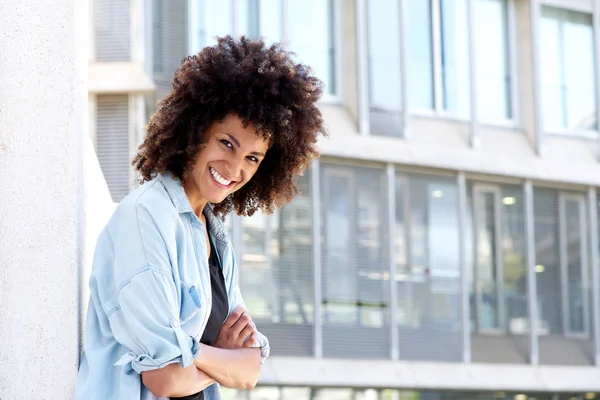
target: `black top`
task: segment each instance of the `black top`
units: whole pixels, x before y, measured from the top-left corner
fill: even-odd
[[[210,273],[212,297],[212,307],[208,321],[202,336],[200,342],[207,345],[212,345],[216,338],[220,329],[228,314],[229,307],[226,287],[220,261],[216,249],[210,239],[211,253],[208,261]],[[195,394],[184,397],[176,398],[180,400],[204,400],[204,393],[200,392]]]

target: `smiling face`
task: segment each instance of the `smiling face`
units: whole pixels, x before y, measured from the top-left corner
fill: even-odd
[[[185,175],[183,184],[185,191],[196,214],[200,215],[207,202],[214,203],[220,203],[230,194],[238,190],[251,179],[256,172],[268,149],[268,144],[261,135],[256,135],[255,128],[251,123],[245,129],[241,120],[235,115],[230,114],[222,121],[215,121],[207,129],[207,142],[199,152],[191,168]]]

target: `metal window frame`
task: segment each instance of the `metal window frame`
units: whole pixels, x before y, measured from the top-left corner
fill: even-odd
[[[442,63],[441,57],[442,51],[441,9],[441,4],[440,0],[430,0],[431,22],[430,20],[431,38],[433,70],[433,86],[434,92],[433,111],[438,115],[445,114],[443,103],[444,91],[444,87]]]
[[[592,18],[593,36],[594,44],[595,76],[595,83],[596,115],[596,122],[597,128],[596,132],[597,160],[600,161],[600,3],[597,1],[593,1]]]
[[[595,103],[595,114],[599,128],[600,126],[600,22],[600,5],[594,3],[594,8],[589,10],[583,9],[576,7],[570,7],[566,4],[559,4],[550,2],[543,0],[530,0],[533,2],[537,2],[538,6],[535,10],[532,4],[531,9],[531,13],[536,15],[536,19],[532,19],[532,37],[538,41],[533,48],[534,55],[536,59],[534,65],[534,82],[537,86],[538,96],[539,98],[543,97],[539,60],[540,46],[539,39],[539,31],[537,23],[541,18],[541,7],[544,7],[562,10],[566,12],[572,12],[584,14],[589,14],[592,18],[592,32],[594,52],[595,73],[596,81],[594,85]],[[600,162],[600,128],[595,130],[577,129],[570,129],[567,127],[556,127],[544,128],[541,118],[544,111],[539,99],[534,96],[536,112],[539,114],[539,125],[536,131],[541,137],[540,141],[547,137],[555,136],[564,138],[566,136],[578,139],[590,139],[596,141],[597,147],[596,152],[596,156]],[[565,58],[562,53],[564,48],[562,32],[564,21],[558,20],[560,24],[559,43],[560,62],[564,63]],[[561,104],[562,121],[566,120],[568,116],[564,107],[566,100],[561,92]],[[561,74],[564,74],[564,68],[561,64]],[[560,79],[564,82],[562,75]]]
[[[469,136],[469,147],[477,147],[479,143],[478,131],[477,130],[479,119],[478,115],[477,100],[476,63],[476,51],[474,43],[475,32],[474,23],[474,0],[467,0],[467,20],[468,26],[467,30],[468,52],[469,65],[470,103]]]
[[[367,135],[370,131],[370,114],[369,77],[369,69],[367,43],[368,39],[367,34],[367,23],[366,0],[355,0],[356,47],[357,57],[356,56],[357,66],[358,122],[358,130],[361,135]]]
[[[509,69],[511,76],[510,94],[511,106],[511,114],[512,118],[507,119],[507,125],[518,126],[522,126],[521,107],[520,101],[521,97],[519,94],[521,89],[519,71],[518,31],[516,14],[517,14],[515,0],[507,0],[508,45]]]
[[[201,0],[188,0],[187,3],[188,44],[188,54],[194,54],[200,51],[201,46],[200,39],[200,31],[199,26],[202,20],[197,16],[201,15],[200,10],[201,6],[200,5]]]
[[[559,248],[560,271],[561,281],[561,302],[562,314],[563,334],[567,337],[573,337],[582,338],[589,337],[589,301],[586,289],[581,292],[582,299],[583,327],[583,331],[572,331],[570,325],[570,313],[568,300],[570,296],[570,289],[568,283],[568,246],[566,212],[565,210],[567,201],[575,201],[578,206],[578,214],[580,222],[579,231],[581,240],[580,247],[580,270],[582,289],[588,285],[587,228],[585,210],[585,197],[581,194],[574,194],[561,192],[559,195],[559,235],[560,239]]]
[[[349,193],[349,212],[348,216],[349,222],[349,243],[357,245],[357,226],[358,220],[356,211],[357,209],[357,178],[355,172],[351,169],[338,164],[329,164],[328,167],[322,170],[320,176],[323,180],[323,191],[327,193],[326,198],[329,199],[332,188],[329,184],[330,178],[339,178],[347,180]],[[356,306],[356,326],[361,326],[361,307]],[[358,276],[356,268],[349,272],[357,283]],[[351,260],[355,260],[355,245],[349,251]],[[323,322],[328,311],[323,308],[321,324]],[[321,244],[326,244],[326,238],[324,234]],[[321,292],[321,306],[324,298]],[[325,218],[321,218],[321,223],[324,223]],[[322,250],[321,248],[321,255],[323,255]],[[326,226],[327,230],[330,228]]]
[[[533,82],[532,99],[534,106],[533,126],[534,134],[534,141],[535,151],[538,156],[542,156],[544,134],[542,130],[541,115],[542,117],[541,94],[540,51],[539,29],[540,11],[540,4],[539,0],[530,0],[529,5],[531,35],[532,53],[531,57],[532,63],[533,74],[532,78]]]
[[[321,237],[321,209],[320,204],[321,200],[320,189],[320,160],[314,159],[309,170],[310,176],[310,187],[312,211],[311,217],[312,219],[313,253],[313,294],[314,330],[313,332],[314,358],[322,358],[323,354],[323,334],[322,311],[322,274]]]
[[[394,191],[398,182],[402,181],[403,189],[402,195],[403,199],[403,207],[402,211],[404,219],[404,226],[403,233],[405,241],[405,252],[406,264],[405,268],[410,268],[413,258],[412,254],[411,225],[411,194],[410,179],[408,172],[395,170]],[[398,331],[400,324],[397,318],[399,309],[398,297],[399,293],[398,286],[398,276],[400,271],[397,270],[397,265],[394,265],[393,277],[395,288],[394,288],[396,296],[394,300],[396,309],[395,317],[396,329]],[[411,305],[406,308],[414,309],[413,285],[417,282],[412,278],[407,278],[404,282],[406,287],[410,290],[405,290],[404,293]],[[396,263],[395,253],[396,249],[393,245],[394,257],[394,264]],[[394,225],[397,216],[394,211]],[[393,232],[397,233],[395,227]],[[395,209],[396,204],[393,205]],[[404,272],[409,273],[409,271]]]
[[[470,272],[467,263],[467,244],[466,236],[467,206],[467,187],[465,173],[460,171],[455,179],[457,179],[459,216],[459,256],[461,279],[461,309],[462,341],[463,363],[470,363],[472,358],[471,351],[471,334],[469,292],[469,282]]]
[[[588,218],[590,222],[589,226],[589,248],[591,276],[591,304],[592,308],[591,329],[593,335],[594,355],[594,365],[600,365],[600,281],[598,231],[598,197],[595,187],[589,187],[587,191]]]
[[[389,310],[390,314],[389,318],[390,322],[390,355],[392,360],[399,360],[399,332],[397,320],[397,312],[398,308],[397,301],[396,268],[395,246],[394,245],[395,239],[396,209],[396,173],[394,165],[391,163],[386,164],[387,199],[388,237],[389,287],[389,299],[390,305]]]
[[[499,334],[503,334],[507,331],[506,304],[504,289],[504,260],[502,248],[502,219],[501,200],[502,196],[501,189],[496,186],[481,184],[474,184],[472,189],[473,207],[473,224],[474,232],[473,236],[474,242],[473,250],[474,272],[473,281],[476,285],[479,280],[478,257],[477,248],[479,233],[481,227],[477,215],[478,211],[482,209],[479,196],[489,194],[493,195],[493,204],[494,236],[493,245],[495,248],[495,252],[493,261],[495,265],[495,274],[494,278],[495,282],[495,289],[497,301],[497,306],[496,310],[497,314],[498,327],[486,329],[480,326],[480,318],[481,294],[477,288],[475,290],[477,312],[475,316],[476,328],[478,332],[489,334],[492,333]]]
[[[539,365],[539,349],[538,326],[539,319],[537,297],[537,279],[535,269],[536,264],[535,243],[534,207],[533,200],[533,185],[531,180],[526,180],[523,184],[523,196],[525,204],[525,224],[526,246],[527,294],[529,321],[530,326],[529,333],[529,361],[531,365]]]

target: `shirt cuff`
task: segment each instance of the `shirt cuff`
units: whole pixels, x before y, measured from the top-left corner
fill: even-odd
[[[177,339],[177,344],[170,344],[168,348],[159,349],[154,357],[148,354],[137,354],[131,350],[120,358],[113,366],[123,366],[130,363],[133,370],[140,374],[145,371],[160,369],[170,364],[178,363],[184,368],[192,364],[198,356],[200,352],[200,346],[197,339],[187,334],[177,323],[173,323],[172,327]]]

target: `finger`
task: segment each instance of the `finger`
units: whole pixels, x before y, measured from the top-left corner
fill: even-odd
[[[256,332],[254,332],[250,337],[250,338],[243,343],[242,347],[245,348],[249,348],[253,347],[256,342]]]
[[[253,327],[253,323],[251,319],[248,314],[249,313],[244,313],[235,323],[230,329],[234,335],[239,336],[243,329],[245,329],[249,325],[252,329]]]
[[[238,306],[233,310],[227,318],[222,325],[222,329],[229,329],[236,324],[240,317],[244,314],[245,310],[242,306]]]
[[[238,336],[236,341],[239,346],[241,346],[247,338],[248,339],[255,331],[254,329],[249,323],[240,333]]]

